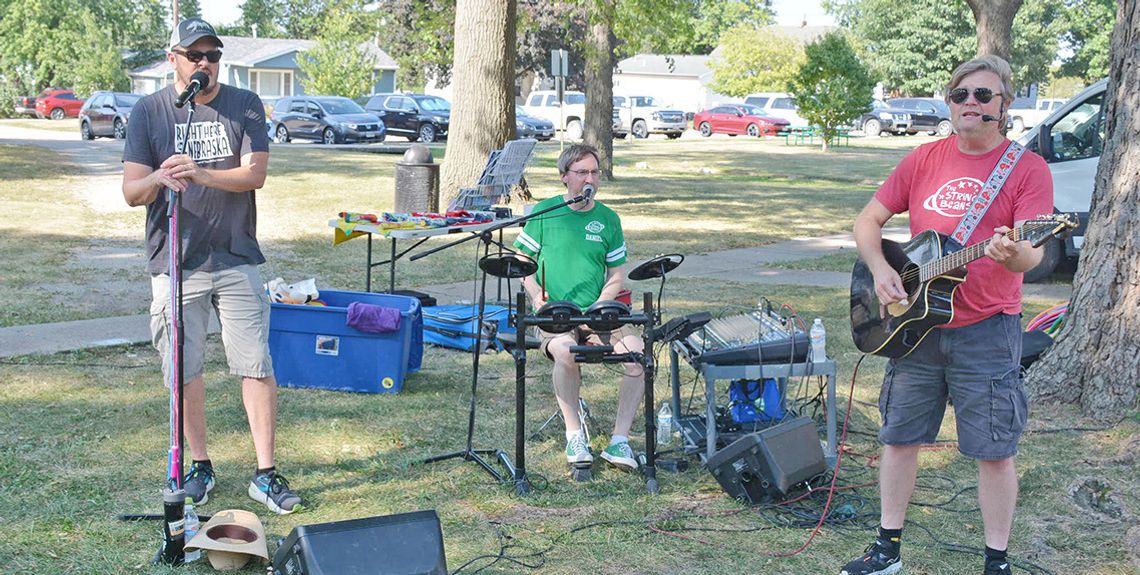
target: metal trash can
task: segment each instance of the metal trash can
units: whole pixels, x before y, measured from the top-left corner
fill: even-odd
[[[430,212],[434,213],[439,211],[439,183],[440,165],[434,164],[430,149],[422,144],[413,144],[405,153],[402,160],[396,163],[395,174],[395,211],[400,213],[423,212]]]

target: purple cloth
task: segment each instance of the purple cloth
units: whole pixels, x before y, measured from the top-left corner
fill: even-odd
[[[362,331],[376,333],[394,332],[399,329],[401,314],[398,309],[359,302],[351,302],[347,308],[346,326]]]

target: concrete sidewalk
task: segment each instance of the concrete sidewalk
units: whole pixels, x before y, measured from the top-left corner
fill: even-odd
[[[745,248],[688,256],[680,267],[670,273],[669,278],[704,278],[760,284],[817,286],[827,288],[847,288],[850,282],[850,274],[845,272],[826,272],[778,269],[779,263],[823,256],[843,250],[854,250],[854,241],[849,233],[826,237],[795,239],[768,246]],[[47,354],[95,347],[146,342],[150,340],[148,315],[138,315],[0,328],[0,358],[36,354]],[[441,303],[473,300],[473,282],[466,282],[419,287],[414,289],[431,294]],[[1070,297],[1071,285],[1027,284],[1023,290],[1025,297],[1058,300]],[[905,228],[886,229],[885,237],[903,241],[908,237]],[[640,289],[660,280],[650,280],[634,284]],[[214,320],[211,328],[214,333],[219,328]],[[489,282],[487,291],[494,292],[493,284]]]

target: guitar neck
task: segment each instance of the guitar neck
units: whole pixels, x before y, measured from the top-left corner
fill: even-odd
[[[920,280],[924,282],[964,266],[984,256],[988,240],[971,245],[951,254],[938,258],[920,266]],[[1025,239],[1026,228],[1027,224],[1017,226],[1003,235],[1015,242]]]

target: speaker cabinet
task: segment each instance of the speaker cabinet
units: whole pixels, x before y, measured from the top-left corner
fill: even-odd
[[[274,575],[447,575],[440,520],[434,510],[294,527],[274,554],[272,565]]]
[[[821,445],[813,421],[806,417],[799,417],[758,432],[748,434],[715,453],[706,462],[707,467],[722,487],[731,497],[754,504],[782,497],[796,484],[826,471],[826,466]]]

